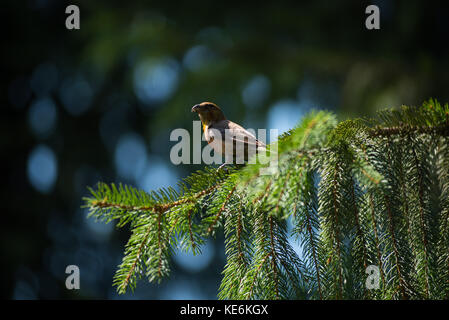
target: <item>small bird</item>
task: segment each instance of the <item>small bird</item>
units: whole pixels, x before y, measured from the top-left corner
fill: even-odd
[[[211,102],[203,102],[192,107],[192,112],[197,112],[202,123],[205,138],[208,143],[215,151],[225,155],[225,162],[218,168],[220,169],[225,165],[230,163],[242,164],[247,161],[255,154],[261,151],[266,151],[266,145],[260,141],[251,133],[239,125],[227,119],[221,109],[215,104]]]

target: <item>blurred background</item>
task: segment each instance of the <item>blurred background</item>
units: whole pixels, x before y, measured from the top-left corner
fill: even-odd
[[[82,197],[88,195],[87,186],[94,186],[98,181],[125,183],[147,190],[174,185],[202,165],[175,166],[170,161],[170,132],[178,127],[192,131],[192,121],[198,118],[189,111],[194,104],[211,100],[222,107],[228,117],[248,128],[276,128],[282,132],[292,127],[311,109],[333,110],[342,119],[349,117],[368,117],[380,108],[420,104],[431,97],[445,103],[449,101],[449,26],[446,9],[438,1],[338,1],[218,3],[214,1],[177,2],[167,1],[91,1],[27,0],[21,1],[2,1],[1,18],[3,23],[2,52],[0,142],[3,166],[0,227],[2,267],[1,297],[12,299],[215,299],[225,262],[223,235],[205,245],[201,256],[179,253],[172,259],[172,276],[158,285],[141,280],[134,293],[118,296],[111,282],[130,232],[86,218]],[[81,30],[67,30],[65,7],[70,4],[78,5],[81,15]],[[365,8],[372,3],[380,8],[380,30],[365,29]],[[81,290],[67,290],[65,268],[72,264],[80,267]]]

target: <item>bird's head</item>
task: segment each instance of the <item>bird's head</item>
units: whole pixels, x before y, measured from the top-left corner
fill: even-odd
[[[198,113],[200,119],[204,125],[208,125],[214,122],[215,122],[226,119],[221,109],[215,104],[211,102],[203,102],[192,107],[192,112],[194,112]]]

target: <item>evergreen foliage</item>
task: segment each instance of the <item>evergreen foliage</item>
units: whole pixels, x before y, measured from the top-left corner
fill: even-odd
[[[449,107],[431,99],[420,107],[404,107],[380,112],[374,120],[358,119],[339,122],[332,113],[322,111],[308,114],[299,125],[278,139],[278,167],[272,175],[260,175],[261,163],[225,171],[208,168],[197,172],[179,183],[178,191],[172,188],[162,189],[148,193],[126,186],[100,183],[85,200],[90,216],[106,222],[117,220],[117,227],[130,226],[132,234],[126,246],[123,260],[113,280],[119,293],[135,288],[137,280],[143,276],[150,281],[158,281],[169,274],[169,261],[174,250],[189,250],[198,255],[205,240],[223,228],[227,261],[218,295],[222,299],[449,299]],[[379,290],[366,288],[367,268],[370,264],[379,267]],[[291,234],[301,244],[303,254],[299,257],[287,239]],[[287,227],[290,220],[293,225],[291,231]]]

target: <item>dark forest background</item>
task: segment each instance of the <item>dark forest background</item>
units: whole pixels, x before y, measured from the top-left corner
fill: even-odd
[[[175,166],[170,161],[170,131],[177,128],[192,130],[191,106],[202,101],[214,101],[222,107],[228,117],[248,128],[277,128],[282,132],[292,127],[311,109],[325,109],[335,111],[341,118],[371,116],[377,109],[419,104],[432,97],[444,103],[449,101],[449,35],[448,10],[443,1],[348,1],[240,2],[191,1],[183,3],[164,1],[80,1],[35,0],[31,1],[2,1],[1,18],[3,25],[2,49],[0,142],[2,162],[1,222],[0,226],[2,278],[1,297],[9,299],[135,298],[140,299],[215,299],[225,261],[223,240],[220,236],[206,245],[201,256],[179,253],[174,258],[172,276],[157,286],[141,281],[134,293],[118,296],[112,286],[112,279],[130,232],[87,219],[82,197],[88,195],[87,187],[99,181],[128,183],[146,190],[172,185],[202,165]],[[65,29],[65,9],[68,4],[77,4],[81,12],[81,30]],[[69,291],[65,287],[65,267],[72,264],[78,265],[81,273],[81,289]],[[365,9],[371,3],[380,7],[381,29],[369,31],[365,27]]]

